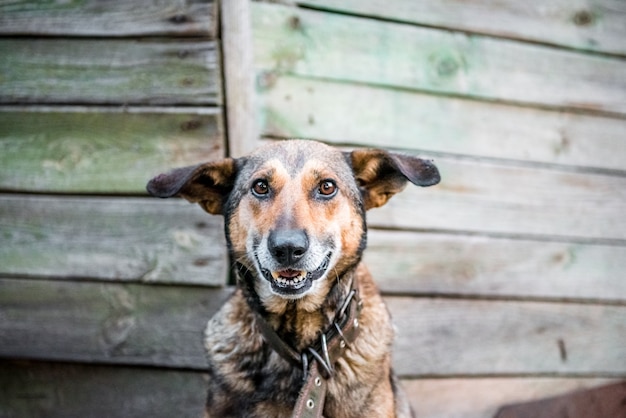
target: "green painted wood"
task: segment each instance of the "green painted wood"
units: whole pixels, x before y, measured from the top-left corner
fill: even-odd
[[[345,13],[350,13],[411,23],[479,33],[502,37],[552,44],[589,51],[626,54],[626,45],[623,41],[626,37],[626,7],[618,0],[552,0],[548,2],[520,2],[516,0],[475,0],[471,1],[457,0],[442,0],[434,2],[407,0],[395,0],[391,2],[384,2],[377,0],[298,0],[298,4]]]
[[[5,39],[0,39],[0,54],[3,58],[0,62],[0,103],[38,103],[133,104],[192,104],[215,105],[221,103],[219,56],[216,43],[211,41],[106,40],[83,39],[51,39]]]
[[[0,34],[21,35],[104,36],[116,37],[123,36],[197,36],[214,37],[216,32],[216,1],[194,0],[182,2],[162,2],[154,0],[137,0],[130,2],[122,0],[116,0],[103,2],[95,0],[86,0],[70,2],[45,2],[30,0],[0,2]]]
[[[0,357],[19,358],[31,358],[88,362],[161,366],[201,369],[206,367],[202,336],[207,320],[214,314],[230,292],[226,289],[218,289],[194,287],[175,287],[85,282],[40,281],[1,279],[0,284]]]
[[[559,112],[453,98],[447,98],[420,93],[330,81],[267,74],[260,79],[264,87],[258,91],[262,135],[289,138],[312,138],[342,145],[396,148],[426,152],[446,153],[580,167],[597,168],[626,171],[626,142],[623,134],[626,130],[625,119],[584,115],[580,113]]]
[[[368,222],[373,227],[412,229],[433,229],[445,231],[464,231],[485,234],[509,234],[529,237],[533,236],[561,240],[616,240],[622,246],[626,237],[626,177],[551,170],[503,165],[439,157],[434,160],[441,172],[442,180],[439,185],[428,188],[409,186],[401,193],[393,197],[384,207],[368,211]]]
[[[542,298],[578,300],[603,300],[617,302],[626,302],[626,283],[623,279],[623,273],[626,269],[626,247],[601,245],[537,241],[476,236],[418,233],[369,229],[368,246],[364,258],[365,262],[383,291],[389,293],[429,295],[483,296],[505,298]]]
[[[623,360],[626,353],[626,307],[562,303],[504,302],[386,297],[398,331],[394,363],[401,376],[450,375],[571,374],[597,376],[623,376],[626,372]],[[1,279],[0,284],[0,356],[36,359],[81,361],[104,363],[152,365],[201,369],[205,367],[202,338],[204,324],[230,291],[202,288]]]
[[[98,193],[145,193],[147,178],[171,168],[222,158],[225,154],[221,111],[217,109],[167,108],[136,108],[118,109],[74,107],[60,107],[48,108],[37,107],[33,108],[0,108],[0,188],[6,190],[47,192]]]
[[[300,9],[279,5],[252,3],[253,34],[255,43],[255,64],[258,72],[271,72],[346,82],[371,84],[397,89],[404,89],[465,96],[480,99],[523,103],[529,105],[625,113],[626,105],[623,99],[626,92],[626,62],[621,59],[580,53],[536,45],[401,24]]]
[[[0,195],[0,275],[23,275],[63,279],[76,278],[122,281],[222,285],[226,282],[228,266],[221,217],[208,215],[198,207],[177,199],[165,200],[150,198],[91,198],[15,195]]]
[[[205,376],[198,372],[162,370],[122,367],[108,367],[89,365],[77,365],[4,360],[0,363],[0,416],[7,418],[72,417],[91,418],[107,417],[112,418],[141,418],[146,416],[168,418],[175,416],[182,418],[196,418],[202,415],[206,398],[207,385]]]

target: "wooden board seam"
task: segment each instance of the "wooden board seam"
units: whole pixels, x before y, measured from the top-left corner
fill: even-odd
[[[576,372],[552,373],[525,373],[518,372],[514,373],[461,373],[439,374],[426,373],[424,374],[401,374],[401,380],[417,380],[426,379],[443,380],[462,379],[507,378],[592,378],[615,379],[626,379],[626,374],[617,372],[613,373],[582,373]],[[34,356],[30,357],[15,357],[1,356],[0,361],[23,362],[39,362],[51,363],[70,366],[73,365],[91,365],[104,368],[108,367],[123,368],[131,368],[139,370],[154,370],[188,372],[190,373],[207,371],[207,367],[201,366],[176,366],[165,364],[161,364],[134,362],[133,363],[109,361],[108,360],[96,359],[83,360],[79,359],[74,360],[67,358],[46,358]]]
[[[0,280],[4,280],[22,282],[26,281],[39,282],[46,282],[53,281],[59,283],[65,282],[68,283],[95,284],[108,285],[112,284],[123,285],[138,285],[167,288],[174,286],[189,289],[195,288],[200,291],[225,289],[227,291],[233,291],[235,288],[226,282],[227,276],[223,283],[214,283],[200,284],[196,282],[186,282],[178,280],[163,280],[157,281],[145,279],[136,280],[132,279],[121,279],[117,280],[105,279],[93,276],[73,276],[69,275],[57,276],[52,275],[48,276],[34,274],[12,273],[0,272]]]
[[[407,292],[386,290],[382,292],[384,296],[405,297],[409,297],[417,299],[456,300],[484,302],[509,302],[532,303],[541,303],[565,305],[609,306],[622,307],[626,307],[626,300],[614,300],[595,298],[550,297],[528,296],[519,296],[512,294],[506,294],[492,295],[476,293],[430,292]],[[418,276],[415,280],[419,280]]]
[[[626,379],[626,374],[615,372],[617,373],[500,373],[452,374],[403,374],[401,380],[424,379],[448,380],[457,379],[473,379],[496,378],[596,378],[619,379]]]
[[[386,231],[403,231],[423,233],[460,235],[493,238],[503,238],[524,240],[544,242],[551,242],[570,243],[590,245],[600,245],[617,246],[622,247],[626,246],[626,240],[621,239],[603,238],[599,238],[595,237],[591,238],[577,237],[573,236],[555,235],[527,234],[514,233],[484,232],[477,232],[468,230],[452,229],[426,228],[405,227],[399,228],[391,227],[387,227],[372,225],[369,229],[374,229]]]
[[[504,379],[515,378],[527,379],[544,378],[548,379],[555,378],[570,378],[574,379],[583,378],[593,378],[626,379],[626,374],[614,373],[607,374],[581,373],[502,373],[468,374],[458,373],[448,375],[436,374],[403,375],[401,380],[415,380],[430,379],[442,381],[457,379],[464,379],[477,380],[487,378],[500,378]],[[0,365],[9,363],[18,364],[22,363],[43,364],[52,364],[60,366],[68,366],[83,365],[98,368],[132,369],[136,370],[159,371],[177,371],[191,373],[201,372],[206,369],[202,368],[149,364],[104,362],[100,361],[96,362],[87,362],[72,360],[50,360],[35,358],[0,357]]]
[[[187,105],[176,106],[162,105],[158,106],[152,105],[136,105],[114,104],[109,105],[103,104],[92,105],[52,104],[33,104],[22,103],[18,104],[0,104],[0,112],[14,112],[53,113],[57,112],[78,113],[126,113],[131,114],[154,113],[181,114],[218,115],[222,113],[224,109],[220,106],[208,105]]]
[[[626,307],[626,300],[615,300],[596,298],[555,297],[543,296],[519,296],[512,294],[504,294],[494,295],[475,293],[433,292],[411,291],[412,292],[402,291],[385,290],[381,292],[384,296],[403,297],[409,297],[417,299],[458,300],[484,302],[504,302],[508,301],[526,303],[548,303],[555,304]],[[170,281],[162,280],[157,282],[148,280],[113,280],[96,277],[76,276],[46,276],[31,274],[11,274],[0,272],[0,279],[22,281],[26,280],[43,282],[53,280],[57,282],[74,282],[98,284],[133,284],[160,287],[173,285],[188,288],[197,288],[198,290],[217,289],[223,288],[228,291],[235,291],[235,285],[232,281],[222,285],[214,283],[202,284],[177,281]]]

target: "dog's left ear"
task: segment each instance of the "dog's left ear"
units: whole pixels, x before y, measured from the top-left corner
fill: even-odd
[[[373,208],[382,206],[395,194],[402,191],[408,181],[416,185],[425,187],[437,184],[440,180],[440,175],[438,169],[431,161],[412,156],[375,149],[355,150],[345,155],[352,167],[356,180],[364,200],[365,209]]]
[[[228,158],[223,160],[175,169],[167,173],[161,174],[155,177],[148,182],[146,189],[152,196],[164,198],[176,196],[182,197],[193,203],[197,203],[207,212],[213,214],[222,214],[223,204],[232,190],[236,175],[236,164],[234,159]]]

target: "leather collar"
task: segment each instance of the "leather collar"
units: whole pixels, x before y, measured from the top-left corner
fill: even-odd
[[[294,367],[302,367],[304,384],[300,392],[292,417],[321,417],[323,409],[326,390],[326,380],[332,378],[335,373],[335,365],[338,360],[356,339],[359,333],[359,315],[362,308],[362,301],[359,294],[359,287],[356,274],[352,274],[350,291],[338,310],[332,323],[319,337],[315,343],[299,352],[281,338],[258,311],[254,310],[257,325],[267,344]],[[244,279],[251,279],[251,274],[246,267],[237,263],[238,270]]]

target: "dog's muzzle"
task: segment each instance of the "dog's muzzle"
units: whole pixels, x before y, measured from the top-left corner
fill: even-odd
[[[309,238],[304,230],[296,230],[289,229],[272,231],[267,238],[267,248],[269,255],[265,260],[257,258],[258,267],[264,278],[270,282],[273,292],[286,297],[296,297],[304,293],[312,286],[313,282],[324,276],[329,267],[332,255],[330,250],[325,254],[319,251],[313,251],[310,247]]]
[[[263,277],[270,282],[272,288],[276,293],[287,296],[297,296],[307,291],[312,285],[314,281],[324,276],[329,266],[332,254],[330,251],[324,258],[320,266],[312,271],[292,269],[291,268],[282,270],[272,271],[262,268]]]

